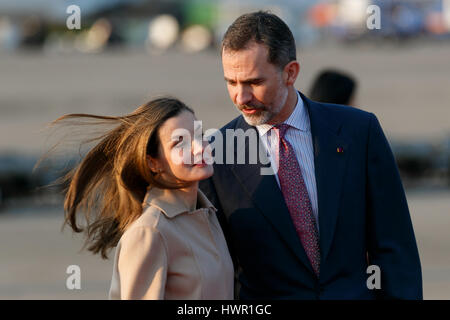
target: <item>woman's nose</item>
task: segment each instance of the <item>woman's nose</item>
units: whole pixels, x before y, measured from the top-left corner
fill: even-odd
[[[202,162],[204,147],[205,149],[204,141],[200,140],[202,139],[193,139],[193,144],[192,148],[193,150],[194,162],[195,164],[200,163]]]
[[[208,141],[204,141],[203,144],[203,161],[208,164],[212,164],[214,163],[214,159],[212,150],[211,146]]]

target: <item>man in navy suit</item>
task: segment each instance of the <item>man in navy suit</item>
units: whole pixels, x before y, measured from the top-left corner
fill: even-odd
[[[267,167],[267,163],[214,163],[215,174],[209,179],[201,182],[200,187],[214,204],[233,257],[239,282],[239,299],[422,299],[421,267],[416,242],[405,195],[392,152],[375,115],[352,107],[314,102],[293,88],[301,67],[296,60],[295,44],[291,31],[280,18],[268,12],[257,12],[241,16],[228,28],[222,43],[222,59],[224,74],[230,98],[242,114],[220,130],[225,138],[227,130],[256,133],[257,142],[247,139],[239,148],[235,136],[231,142],[234,154],[226,156],[228,160],[244,152],[247,160],[253,143],[264,147],[274,174],[262,174],[262,169]],[[369,265],[375,265],[373,277],[378,277],[379,284],[370,285],[368,270]]]

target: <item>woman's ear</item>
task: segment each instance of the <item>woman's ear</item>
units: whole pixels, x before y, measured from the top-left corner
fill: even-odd
[[[295,82],[298,76],[300,69],[300,64],[296,61],[295,60],[290,62],[284,67],[284,73],[286,76],[285,81],[287,86],[294,85]]]
[[[162,167],[159,162],[158,159],[154,158],[149,155],[147,155],[146,158],[149,169],[154,173],[161,173],[162,171]]]

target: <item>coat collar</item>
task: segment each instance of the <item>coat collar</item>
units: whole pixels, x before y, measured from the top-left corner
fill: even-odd
[[[162,189],[155,187],[151,187],[153,188],[149,188],[143,202],[143,206],[152,206],[158,208],[162,212],[169,218],[173,218],[183,213],[187,213],[191,214],[199,212],[205,209],[213,209],[208,212],[217,211],[217,210],[212,204],[209,200],[200,189],[198,189],[197,198],[197,210],[192,211],[186,206],[182,200],[181,195],[183,191],[175,189]]]

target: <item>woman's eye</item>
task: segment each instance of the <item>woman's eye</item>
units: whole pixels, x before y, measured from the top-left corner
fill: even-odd
[[[176,141],[175,145],[173,146],[177,147],[180,147],[184,145],[185,143],[184,138],[183,140],[183,136],[181,136],[177,138]]]

